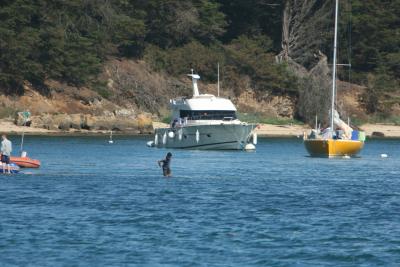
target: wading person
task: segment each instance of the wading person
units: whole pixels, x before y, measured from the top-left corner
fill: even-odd
[[[1,159],[3,171],[3,173],[6,173],[6,166],[7,168],[8,173],[11,173],[10,162],[10,158],[12,150],[12,144],[10,140],[8,140],[6,135],[4,134],[2,135],[1,150]]]
[[[171,175],[170,162],[171,162],[172,154],[169,152],[168,152],[165,159],[161,160],[158,161],[158,165],[163,168],[163,176],[168,177],[172,176]]]

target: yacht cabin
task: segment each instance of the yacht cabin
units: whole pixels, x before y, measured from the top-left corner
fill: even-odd
[[[199,94],[197,83],[197,81],[201,77],[196,74],[189,74],[188,76],[192,77],[193,89],[193,98],[187,98],[183,97],[170,100],[170,103],[172,111],[172,118],[173,122],[183,125],[194,123],[200,123],[200,121],[232,121],[237,120],[236,109],[232,102],[229,99],[217,97],[211,94]]]

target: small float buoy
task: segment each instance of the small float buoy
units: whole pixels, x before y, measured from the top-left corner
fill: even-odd
[[[148,141],[147,144],[148,147],[154,147],[155,146],[154,141]]]
[[[343,159],[350,159],[351,157],[347,155],[345,155],[344,154]]]
[[[388,156],[388,154],[381,154],[381,156],[380,154],[381,158],[387,158]]]
[[[174,132],[173,131],[169,131],[168,134],[169,139],[170,138],[174,138],[175,136]]]
[[[256,146],[254,144],[250,143],[249,143],[247,144],[246,144],[244,149],[247,151],[252,151],[256,149]]]

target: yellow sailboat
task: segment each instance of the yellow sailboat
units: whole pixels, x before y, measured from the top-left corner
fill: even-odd
[[[335,27],[333,56],[332,91],[331,98],[330,127],[321,132],[316,125],[316,129],[313,129],[309,135],[304,134],[304,144],[310,156],[317,157],[349,157],[354,156],[360,152],[364,145],[365,137],[365,133],[360,131],[355,131],[347,124],[341,120],[338,113],[335,109],[336,87],[336,71],[337,65],[336,61],[337,57],[337,38],[338,20],[339,2],[336,0],[335,11]],[[334,130],[336,126],[338,130]]]
[[[360,152],[364,145],[364,141],[360,140],[342,139],[338,139],[328,138],[324,139],[310,138],[304,140],[305,146],[310,156],[317,157],[344,157],[349,156],[349,157],[357,155]]]

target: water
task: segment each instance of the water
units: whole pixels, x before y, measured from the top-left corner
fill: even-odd
[[[307,157],[300,139],[260,139],[256,152],[189,151],[173,150],[173,178],[163,178],[156,162],[166,154],[167,150],[145,147],[145,138],[115,137],[115,144],[109,145],[106,137],[27,137],[26,147],[31,155],[42,159],[42,168],[38,170],[24,170],[24,174],[0,177],[0,266],[379,266],[400,266],[400,140],[372,140],[368,142],[359,159],[319,159]],[[380,159],[381,153],[387,153],[390,158]],[[18,139],[12,138],[17,150]]]

